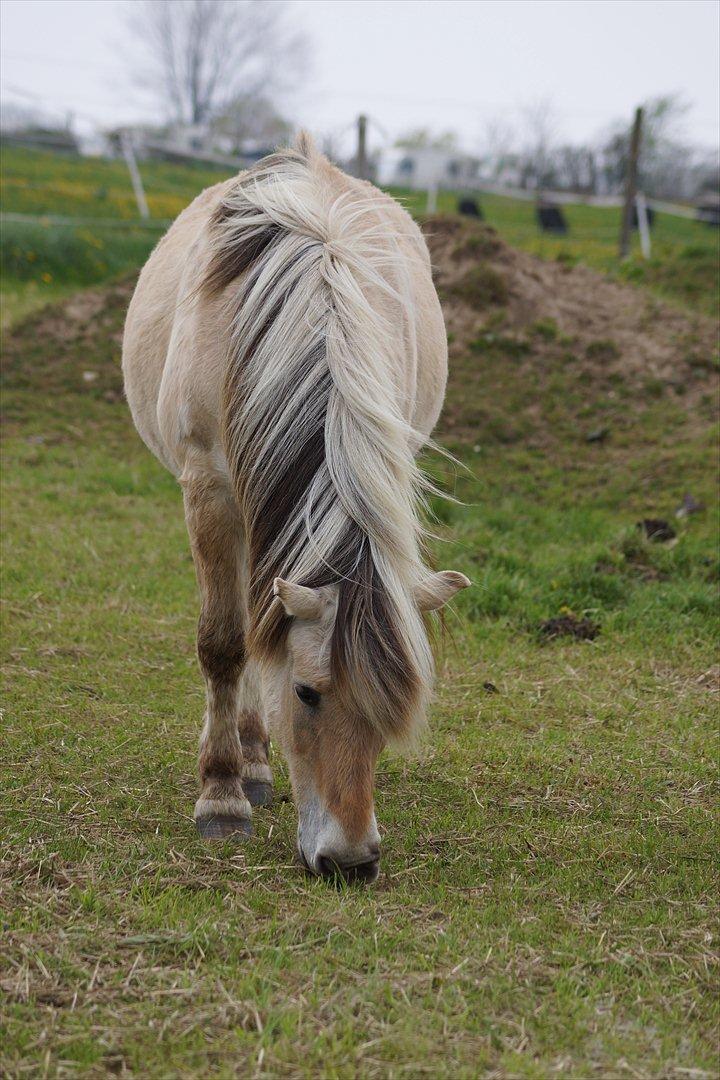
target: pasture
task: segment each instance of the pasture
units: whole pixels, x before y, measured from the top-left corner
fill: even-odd
[[[429,226],[451,341],[451,381],[439,438],[465,466],[453,474],[432,458],[426,465],[462,502],[436,502],[439,559],[473,579],[450,618],[428,733],[416,757],[380,760],[376,798],[384,851],[380,881],[373,888],[334,888],[305,876],[293,860],[295,816],[281,759],[275,754],[277,805],[255,814],[255,837],[242,847],[202,845],[191,821],[203,691],[194,651],[196,591],[178,487],[140,444],[121,397],[120,335],[133,275],[24,318],[5,342],[3,627],[5,664],[2,787],[5,795],[0,986],[4,999],[0,1066],[7,1075],[487,1077],[605,1076],[711,1078],[717,1069],[717,868],[715,848],[718,557],[715,476],[717,361],[712,323],[700,314],[672,312],[644,290],[604,293],[602,280],[560,261],[551,264],[578,311],[548,309],[547,281],[521,319],[516,297],[545,271],[472,225],[446,231],[440,218]],[[666,519],[677,536],[657,543],[636,527],[644,519]],[[564,628],[592,623],[591,640],[549,636],[553,618]],[[674,517],[687,493],[705,509]]]
[[[142,264],[167,223],[202,189],[229,176],[229,170],[149,161],[139,163],[152,219],[145,224],[139,218],[125,162],[71,157],[16,147],[3,147],[0,189],[4,214],[2,256],[3,326],[50,301],[69,295],[80,285],[97,284]],[[558,238],[539,235],[531,203],[485,193],[480,197],[486,220],[507,243],[543,258],[574,266],[577,262],[651,288],[659,295],[714,315],[717,307],[719,280],[717,231],[690,220],[659,214],[653,232],[653,258],[645,263],[635,246],[632,258],[620,267],[617,258],[619,210],[577,206],[567,207],[570,235]],[[419,217],[425,211],[426,195],[397,189],[393,192]],[[441,191],[437,208],[442,212],[454,212],[458,195]],[[61,223],[53,221],[53,215],[77,220]]]

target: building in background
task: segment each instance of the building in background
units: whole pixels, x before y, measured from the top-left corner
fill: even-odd
[[[476,187],[479,180],[480,160],[457,150],[434,147],[420,147],[414,148],[392,147],[381,150],[377,158],[374,180],[381,186],[394,186],[420,190],[426,190],[433,187],[455,189]]]

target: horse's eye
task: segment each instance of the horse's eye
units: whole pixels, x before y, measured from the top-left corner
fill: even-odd
[[[321,694],[310,686],[301,684],[296,684],[294,688],[297,696],[302,703],[311,708],[315,708],[319,705]]]

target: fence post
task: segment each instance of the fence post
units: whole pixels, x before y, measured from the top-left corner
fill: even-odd
[[[437,202],[438,186],[436,181],[433,181],[428,187],[427,193],[426,210],[426,214],[430,215],[435,213],[437,209]]]
[[[647,207],[647,203],[643,192],[638,190],[635,201],[638,223],[638,228],[642,252],[644,259],[649,259],[651,255],[651,243],[649,221]]]
[[[358,116],[357,126],[358,132],[357,157],[357,176],[361,179],[368,179],[367,142],[366,144],[367,124],[367,117],[362,114]]]
[[[150,217],[149,210],[135,156],[132,135],[129,131],[123,131],[121,135],[121,144],[124,156],[129,172],[140,216],[145,219]]]
[[[631,136],[625,188],[625,193],[620,235],[619,252],[621,260],[626,258],[629,252],[632,227],[632,217],[635,200],[637,180],[637,174],[641,137],[643,111],[642,107],[638,107],[636,111]]]

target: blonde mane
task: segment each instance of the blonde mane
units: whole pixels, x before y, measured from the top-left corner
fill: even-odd
[[[232,342],[224,386],[224,427],[226,451],[249,542],[249,653],[261,656],[276,653],[289,622],[271,588],[275,576],[311,587],[338,583],[339,601],[331,648],[331,670],[338,690],[353,715],[365,715],[389,739],[407,736],[424,712],[434,667],[427,634],[413,597],[428,573],[421,559],[422,532],[417,511],[424,483],[413,454],[424,440],[408,424],[411,408],[399,372],[415,372],[416,360],[409,257],[390,234],[378,210],[378,196],[351,180],[340,195],[327,176],[335,171],[303,135],[295,148],[268,157],[237,179],[217,209],[211,222],[212,252],[203,287],[212,294],[226,289],[233,305]]]

